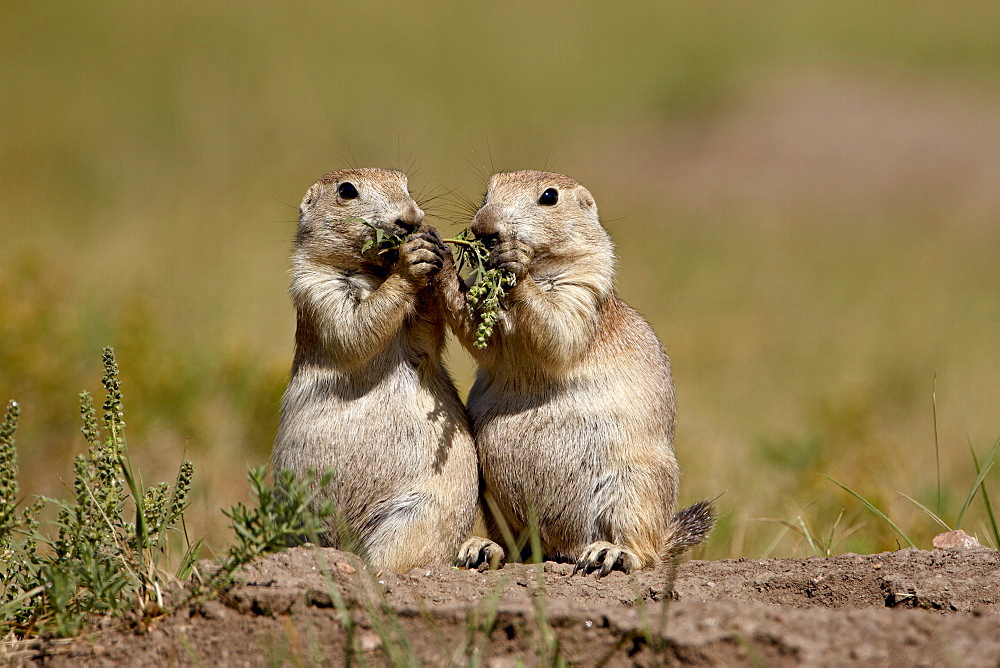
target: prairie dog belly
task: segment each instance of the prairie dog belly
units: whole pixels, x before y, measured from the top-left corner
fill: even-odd
[[[547,557],[575,557],[583,547],[597,540],[607,540],[610,533],[609,513],[623,489],[631,486],[638,477],[661,478],[675,466],[669,435],[663,422],[638,419],[647,408],[634,403],[614,401],[606,379],[601,382],[581,383],[544,397],[498,391],[496,385],[473,392],[469,407],[486,488],[494,495],[513,531],[522,531],[535,513]]]
[[[366,488],[372,496],[391,494],[396,487],[413,485],[414,479],[431,475],[436,462],[447,460],[453,440],[457,437],[469,438],[465,432],[454,428],[452,416],[460,409],[447,397],[437,396],[420,383],[416,370],[401,362],[395,370],[374,382],[364,384],[346,380],[330,370],[311,370],[300,373],[289,387],[283,414],[295,418],[282,421],[274,462],[277,468],[291,468],[301,475],[310,467],[335,469],[334,490],[346,485]],[[397,475],[385,476],[380,473],[408,471],[406,479]]]

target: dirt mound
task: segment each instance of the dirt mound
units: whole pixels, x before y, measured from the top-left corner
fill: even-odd
[[[481,572],[436,567],[399,574],[370,572],[355,556],[331,549],[298,548],[266,558],[247,569],[244,579],[217,600],[184,608],[174,614],[124,628],[107,624],[74,641],[38,641],[6,649],[14,663],[170,665],[238,665],[344,663],[349,652],[370,662],[507,665],[552,663],[558,656],[583,665],[622,665],[764,663],[770,665],[909,664],[996,664],[1000,659],[1000,552],[989,549],[919,551],[915,549],[865,556],[849,554],[833,558],[699,561],[632,574],[613,573],[603,579],[573,575],[570,564],[510,565],[499,571]]]

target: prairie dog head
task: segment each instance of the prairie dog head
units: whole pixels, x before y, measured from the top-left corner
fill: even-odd
[[[587,189],[569,177],[554,173],[526,170],[495,174],[489,179],[484,203],[473,219],[471,225],[472,232],[480,237],[513,238],[531,248],[534,262],[559,264],[575,261],[587,257],[599,263],[606,262],[608,273],[613,269],[613,246],[610,238],[600,223],[595,199]]]
[[[391,264],[391,259],[378,254],[377,249],[369,248],[362,257],[361,247],[376,234],[364,221],[391,234],[405,236],[416,230],[424,220],[424,213],[409,194],[406,175],[399,171],[374,168],[336,170],[322,177],[306,192],[299,209],[299,223],[295,246],[296,254],[301,258],[345,268],[358,268],[366,264],[384,265]]]

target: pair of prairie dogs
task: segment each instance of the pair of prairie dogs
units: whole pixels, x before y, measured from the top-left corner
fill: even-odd
[[[338,511],[321,542],[363,553],[375,567],[404,572],[416,566],[455,562],[470,567],[523,556],[504,553],[500,540],[520,552],[528,531],[536,530],[545,559],[574,561],[584,572],[639,569],[672,559],[705,537],[714,523],[714,509],[705,501],[675,514],[679,472],[673,449],[675,405],[669,360],[649,324],[615,294],[613,244],[599,221],[595,200],[584,187],[564,175],[533,171],[494,174],[489,180],[485,201],[470,223],[473,233],[492,242],[489,264],[512,272],[516,278],[486,349],[474,348],[476,325],[450,253],[409,193],[405,174],[395,170],[353,169],[328,173],[308,190],[302,202],[293,258],[291,294],[297,314],[295,355],[272,458],[274,469],[291,469],[299,476],[333,467],[336,476],[327,491]],[[447,324],[480,366],[477,378],[464,408],[441,359]],[[481,495],[486,495],[501,518],[485,513],[491,539],[470,537]],[[396,252],[382,253],[365,243],[375,235],[369,224],[406,239]]]

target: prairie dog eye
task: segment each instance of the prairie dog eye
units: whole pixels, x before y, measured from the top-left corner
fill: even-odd
[[[548,188],[543,192],[538,201],[540,205],[550,206],[555,205],[558,201],[558,191],[553,188]]]
[[[338,188],[338,193],[341,198],[348,200],[357,198],[359,194],[355,186],[349,182],[342,182]]]

